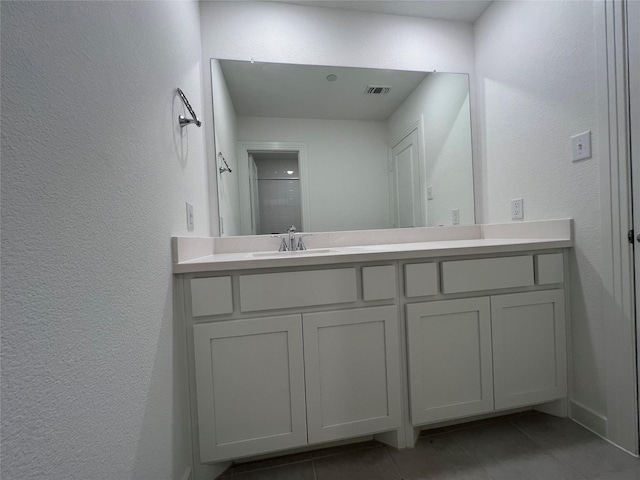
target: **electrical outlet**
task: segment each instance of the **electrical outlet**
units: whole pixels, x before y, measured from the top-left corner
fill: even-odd
[[[513,220],[523,219],[523,200],[522,198],[519,198],[511,200],[511,216]]]
[[[451,214],[452,221],[452,225],[458,225],[460,222],[460,215],[459,210],[457,207],[456,209],[452,209]]]
[[[194,219],[193,206],[190,202],[186,202],[186,211],[187,225],[187,229],[190,233],[194,231]]]
[[[432,185],[428,185],[427,188],[427,200],[433,200],[433,187]]]

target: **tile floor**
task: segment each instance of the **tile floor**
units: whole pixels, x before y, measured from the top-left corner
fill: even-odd
[[[414,449],[396,450],[374,441],[296,454],[232,466],[223,476],[224,479],[245,480],[540,480],[640,480],[640,460],[613,446],[572,421],[537,413],[526,413],[521,415],[439,430],[421,437]]]

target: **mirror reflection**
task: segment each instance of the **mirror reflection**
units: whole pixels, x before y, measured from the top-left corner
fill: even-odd
[[[300,231],[330,231],[465,224],[474,224],[472,157],[468,75],[305,65],[263,63],[212,59],[211,64],[220,233],[224,235],[284,233],[291,223]]]

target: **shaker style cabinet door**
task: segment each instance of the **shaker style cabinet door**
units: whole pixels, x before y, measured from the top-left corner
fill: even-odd
[[[564,290],[548,290],[491,297],[493,346],[494,352],[494,380],[496,409],[501,409],[543,403],[567,396],[566,344]]]
[[[397,306],[390,306],[305,314],[303,316],[308,433],[309,444],[392,430],[400,427],[400,398],[401,392],[399,358],[398,319]]]
[[[410,304],[406,306],[410,403],[411,423],[416,426],[423,424],[489,412],[493,410],[493,398],[490,305],[488,297]]]
[[[200,452],[202,462],[218,461],[300,446],[307,443],[305,412],[304,372],[302,346],[302,324],[300,315],[283,316],[194,325],[194,343]]]

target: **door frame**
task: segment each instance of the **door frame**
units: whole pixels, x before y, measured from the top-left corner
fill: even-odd
[[[629,99],[630,105],[629,113],[630,117],[630,132],[640,133],[640,2],[627,2],[627,25],[628,29],[627,33],[628,57]],[[640,135],[631,135],[630,150],[632,171],[632,205],[635,242],[635,305],[636,327],[636,354],[637,358],[636,367],[640,366],[640,242],[640,204]],[[637,371],[636,384],[638,391],[638,416],[640,417],[640,372]],[[640,450],[640,419],[636,418],[638,422],[638,429],[637,436]],[[628,19],[637,19],[636,24]]]
[[[416,129],[418,140],[417,144],[418,150],[418,167],[420,179],[419,185],[420,191],[420,213],[421,211],[420,219],[423,227],[427,227],[427,222],[426,187],[427,181],[425,177],[426,173],[426,164],[424,140],[424,116],[421,114],[419,118],[402,131],[387,147],[388,153],[389,212],[390,216],[390,224],[393,228],[397,228],[397,223],[399,216],[397,209],[397,192],[394,174],[393,155],[393,148],[401,142]]]
[[[627,2],[623,0],[605,0],[593,2],[596,39],[596,57],[598,96],[598,128],[601,184],[600,189],[604,302],[603,308],[605,368],[606,384],[606,416],[602,418],[604,430],[587,425],[617,445],[634,454],[638,454],[639,437],[638,414],[639,407],[638,391],[637,351],[640,346],[636,329],[633,260],[633,245],[629,243],[627,236],[632,227],[630,154],[629,103],[627,25]]]
[[[249,174],[249,152],[254,151],[286,151],[298,153],[298,162],[300,183],[301,199],[301,207],[302,223],[300,231],[311,232],[309,192],[309,178],[308,169],[307,146],[305,142],[242,141],[238,141],[238,169],[240,204],[241,235],[251,235],[251,212]]]

